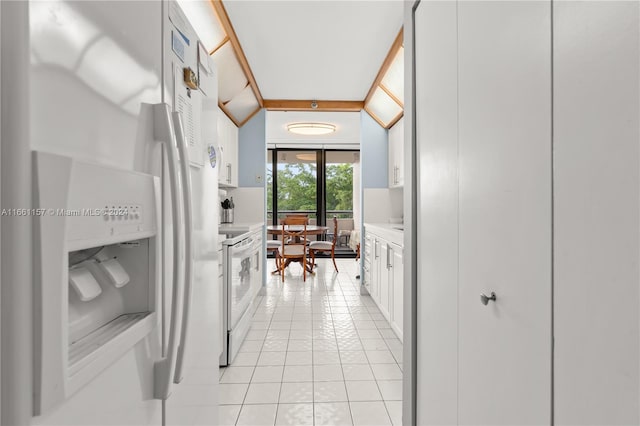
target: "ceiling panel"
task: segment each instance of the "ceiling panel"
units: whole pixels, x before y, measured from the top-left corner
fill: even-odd
[[[400,48],[387,72],[381,82],[400,102],[404,104],[404,49]]]
[[[377,119],[386,127],[404,111],[385,91],[380,88],[377,88],[374,93],[369,102],[365,107],[365,108],[373,117]]]
[[[237,121],[241,124],[253,113],[260,108],[259,104],[250,85],[247,85],[243,90],[225,105],[226,110],[235,117]]]
[[[219,98],[220,102],[225,103],[232,99],[244,89],[249,82],[245,75],[232,47],[230,42],[226,42],[223,46],[218,49],[212,56],[216,64],[219,74],[218,80],[219,90]]]
[[[222,42],[226,35],[220,23],[210,2],[206,1],[178,0],[179,5],[193,26],[201,41],[209,52],[218,46]]]
[[[225,0],[224,4],[264,99],[310,99],[363,100],[402,25],[403,15],[403,4],[402,0],[386,1],[277,1]]]

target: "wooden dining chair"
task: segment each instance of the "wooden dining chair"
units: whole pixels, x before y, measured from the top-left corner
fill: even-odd
[[[280,245],[280,241],[276,240],[269,239],[268,241],[267,239],[266,249],[267,253],[270,253],[274,255],[275,262],[277,270],[276,272],[280,270],[280,252],[279,254],[281,243]]]
[[[304,224],[309,225],[309,216],[308,214],[298,213],[292,213],[288,214],[285,214],[285,219],[289,218],[298,219],[304,218],[305,220]],[[311,242],[307,239],[306,241],[307,245]],[[282,220],[285,220],[283,218],[281,221],[282,224]]]
[[[311,258],[312,264],[312,268],[315,267],[315,252],[330,252],[331,258],[333,262],[336,272],[338,272],[337,265],[335,259],[335,250],[336,242],[338,238],[337,227],[337,218],[335,215],[333,218],[334,228],[333,237],[332,241],[314,241],[309,244],[309,253]]]
[[[303,269],[303,281],[306,281],[307,263],[307,218],[303,217],[285,217],[282,221],[282,238],[280,250],[280,262],[281,278],[284,283],[284,272],[287,266],[293,261],[300,262]]]
[[[285,218],[305,218],[307,226],[309,223],[309,218],[308,214],[298,213],[292,213],[288,214],[285,214]]]

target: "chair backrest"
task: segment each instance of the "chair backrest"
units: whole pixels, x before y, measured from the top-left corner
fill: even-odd
[[[291,217],[286,217],[281,221],[282,227],[282,245],[283,253],[285,253],[285,245],[291,246],[296,245],[304,247],[303,254],[306,250],[307,234],[307,218],[300,216],[293,216]]]
[[[292,218],[296,219],[303,218],[304,218],[305,224],[309,224],[309,218],[308,214],[300,214],[296,213],[294,214],[286,214],[284,219],[281,220],[281,224],[285,219]]]
[[[354,220],[351,218],[345,218],[341,219],[338,219],[339,229],[339,231],[350,231],[354,229]]]
[[[333,219],[334,228],[333,231],[333,239],[332,244],[335,248],[336,243],[338,239],[338,221],[337,216],[334,216]]]
[[[284,225],[307,225],[308,220],[308,216],[298,215],[290,215],[292,216],[287,216],[280,222]]]

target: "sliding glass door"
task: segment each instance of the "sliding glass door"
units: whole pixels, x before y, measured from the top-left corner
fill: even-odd
[[[338,249],[349,251],[348,244],[351,230],[355,227],[354,214],[359,214],[359,151],[329,150],[271,149],[268,152],[267,177],[267,216],[270,223],[277,224],[286,214],[306,214],[309,218],[309,223],[329,226],[329,237],[333,237],[333,216],[338,217]]]
[[[275,211],[276,222],[289,214],[307,214],[312,224],[317,223],[318,213],[318,155],[316,151],[306,150],[278,150],[277,155],[273,155],[276,151],[270,151],[272,161],[271,169],[277,172],[271,174],[271,184],[268,190],[268,196],[271,200],[272,211],[270,216],[273,222]],[[273,156],[275,156],[275,164],[273,164]]]
[[[324,223],[328,225],[333,233],[333,216],[337,217],[338,230],[336,237],[338,250],[349,250],[349,244],[351,233],[355,228],[355,224],[359,220],[354,220],[359,212],[359,175],[359,151],[324,151],[325,163],[325,216]]]

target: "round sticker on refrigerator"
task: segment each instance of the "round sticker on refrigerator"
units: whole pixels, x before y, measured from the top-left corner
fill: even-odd
[[[208,145],[208,149],[209,161],[212,168],[215,168],[217,161],[217,157],[215,147],[212,145]]]

